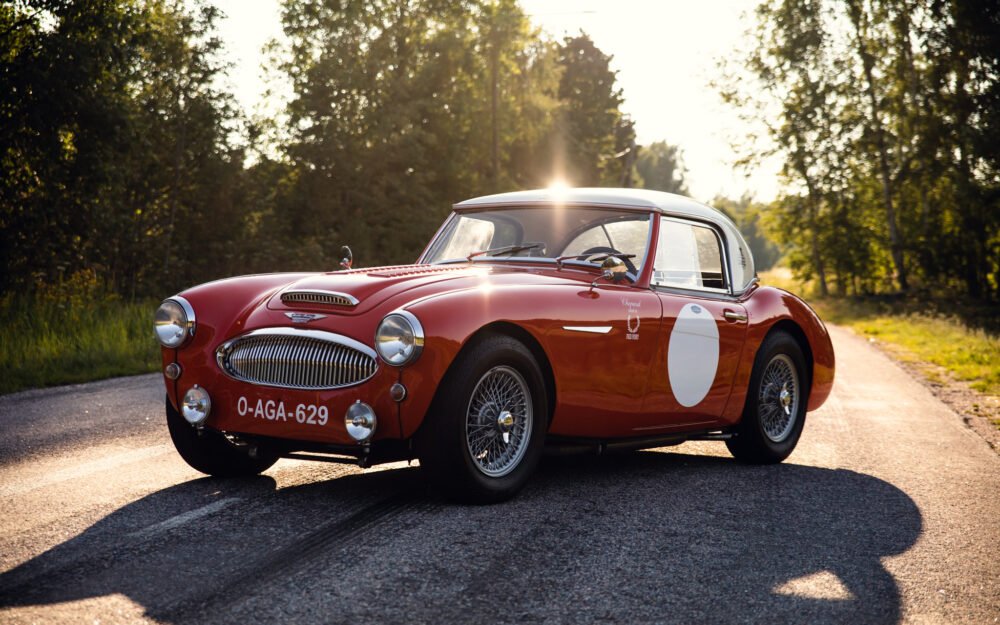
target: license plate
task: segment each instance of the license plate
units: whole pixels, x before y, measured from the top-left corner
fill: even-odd
[[[237,402],[236,410],[239,416],[263,419],[263,420],[288,422],[292,421],[302,424],[325,426],[329,420],[329,410],[327,406],[307,403],[289,404],[276,400],[251,399],[241,396]]]

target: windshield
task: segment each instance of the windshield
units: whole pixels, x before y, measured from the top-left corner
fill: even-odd
[[[642,212],[578,207],[544,207],[488,210],[454,215],[430,247],[424,261],[430,263],[465,261],[471,256],[500,260],[532,258],[549,259],[571,256],[566,262],[584,262],[610,254],[630,255],[631,262],[637,269],[641,268],[649,238],[650,216]]]

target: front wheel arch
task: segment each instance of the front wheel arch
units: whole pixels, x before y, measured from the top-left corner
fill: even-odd
[[[532,354],[541,370],[546,392],[548,426],[553,418],[556,404],[556,387],[554,375],[549,358],[541,345],[531,333],[522,327],[511,322],[499,321],[484,325],[467,339],[453,360],[438,386],[435,395],[435,400],[445,381],[453,374],[453,370],[461,355],[489,336],[502,335],[515,339],[524,345]],[[435,405],[433,400],[430,405]]]
[[[468,345],[457,358],[457,363],[442,380],[429,412],[414,437],[414,447],[425,474],[441,493],[455,500],[470,503],[493,503],[510,498],[524,486],[539,461],[549,420],[537,418],[548,408],[543,372],[531,350],[515,338],[502,333],[488,333]],[[483,468],[476,455],[468,426],[473,404],[481,385],[495,373],[501,375],[513,374],[519,381],[522,394],[520,408],[508,408],[532,426],[521,430],[523,438],[511,438],[513,446],[524,445],[508,469],[494,475]],[[508,403],[501,390],[499,396],[490,392],[481,396],[487,399],[479,405],[494,411],[486,416],[488,421],[481,421],[486,411],[479,411],[477,429],[490,428],[489,419],[505,413],[498,410]],[[507,428],[513,425],[508,412]],[[503,447],[491,448],[505,454]],[[505,430],[503,443],[508,444]],[[523,406],[531,407],[526,413]]]

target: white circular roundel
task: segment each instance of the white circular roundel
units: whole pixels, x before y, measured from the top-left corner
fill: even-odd
[[[702,306],[695,304],[688,304],[683,307],[678,315],[669,339],[668,352],[668,373],[670,386],[675,397],[682,406],[689,407],[695,406],[703,400],[713,384],[718,367],[719,353],[719,335],[716,322],[711,313]]]

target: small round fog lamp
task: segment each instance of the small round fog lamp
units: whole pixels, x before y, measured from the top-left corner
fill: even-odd
[[[182,370],[179,364],[172,362],[167,365],[164,369],[164,373],[166,377],[172,380],[177,380],[180,376]]]
[[[203,424],[209,415],[211,408],[211,400],[209,394],[202,388],[196,385],[185,393],[182,403],[182,413],[184,418],[192,425],[197,426]]]
[[[406,398],[407,392],[406,388],[402,383],[396,382],[390,387],[389,394],[392,399],[397,402],[401,402]]]
[[[354,439],[359,442],[363,442],[369,439],[373,434],[375,430],[377,422],[376,416],[373,409],[368,405],[359,400],[349,407],[345,415],[345,424],[348,434]]]

